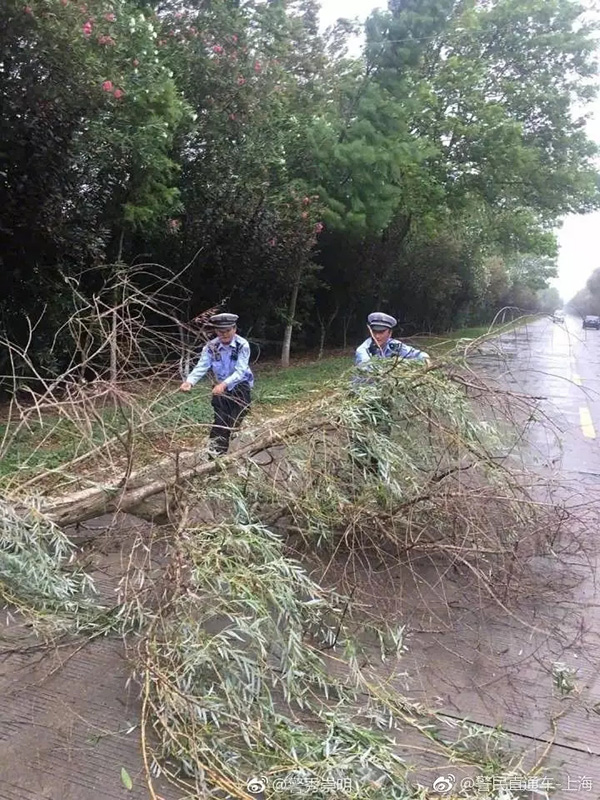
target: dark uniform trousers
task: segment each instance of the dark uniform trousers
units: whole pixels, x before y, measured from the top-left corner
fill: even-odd
[[[214,411],[214,422],[209,435],[212,451],[218,454],[223,454],[228,451],[231,433],[237,428],[248,411],[251,403],[251,391],[248,382],[243,381],[230,390],[221,395],[213,395],[212,404]]]

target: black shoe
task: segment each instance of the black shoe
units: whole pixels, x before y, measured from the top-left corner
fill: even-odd
[[[212,461],[213,460],[221,456],[226,455],[228,449],[225,449],[221,446],[209,444],[207,451],[208,459]]]

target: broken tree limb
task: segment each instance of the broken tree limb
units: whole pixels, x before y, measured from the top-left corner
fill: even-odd
[[[277,420],[277,430],[271,428],[265,431],[248,444],[227,455],[207,462],[206,450],[183,452],[166,457],[150,468],[145,468],[131,474],[124,486],[121,481],[106,485],[99,485],[55,498],[44,498],[39,511],[60,526],[75,524],[104,514],[120,511],[134,512],[137,506],[149,498],[163,494],[163,502],[166,508],[166,492],[192,478],[207,477],[244,458],[249,458],[266,449],[317,429],[325,429],[331,426],[323,419],[311,419],[309,423],[303,415],[300,419],[297,414],[289,419],[289,425],[281,427],[282,420]]]

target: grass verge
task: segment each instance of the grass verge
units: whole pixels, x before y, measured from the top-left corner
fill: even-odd
[[[161,440],[167,437],[170,446],[175,439],[182,447],[193,447],[198,435],[198,425],[209,427],[212,416],[208,382],[202,382],[191,394],[178,394],[178,377],[158,387],[139,385],[133,390],[136,395],[146,395],[148,408],[152,411],[153,421],[151,428],[145,428],[143,418],[128,418],[113,407],[100,409],[85,435],[81,435],[81,426],[76,418],[57,417],[51,414],[39,416],[13,434],[9,424],[0,425],[0,437],[4,437],[4,445],[0,450],[0,489],[13,490],[35,479],[36,475],[74,461],[113,437],[117,439],[109,460],[120,462],[127,449],[127,443],[117,441],[126,427],[145,434],[138,437],[139,459],[150,460],[161,452]],[[257,379],[254,393],[253,414],[260,417],[314,394],[326,391],[329,383],[336,380],[353,366],[353,348],[346,351],[332,351],[321,359],[303,357],[285,371],[275,362],[255,365]],[[405,340],[436,357],[443,357],[464,343],[506,333],[530,322],[537,317],[523,317],[516,321],[501,325],[462,328],[441,336],[416,336]]]

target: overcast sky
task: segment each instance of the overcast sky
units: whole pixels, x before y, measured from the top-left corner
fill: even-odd
[[[558,239],[560,248],[558,262],[559,274],[554,283],[566,303],[575,293],[584,286],[587,279],[596,268],[600,266],[600,211],[584,215],[570,215],[564,219],[562,227],[558,232]],[[596,100],[592,105],[594,109],[593,117],[589,119],[587,127],[589,137],[600,144],[600,100]]]
[[[558,232],[558,237],[560,249],[558,262],[559,276],[554,282],[565,302],[584,286],[587,279],[594,269],[600,265],[600,211],[586,215],[572,215],[564,219],[562,228]],[[365,19],[372,8],[386,6],[387,2],[372,2],[372,0],[321,0],[322,11],[321,18],[323,28],[333,23],[340,17]],[[588,124],[588,131],[591,138],[600,144],[600,99],[594,104],[595,114]]]

